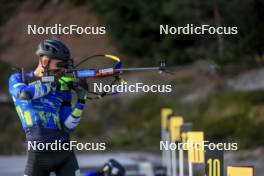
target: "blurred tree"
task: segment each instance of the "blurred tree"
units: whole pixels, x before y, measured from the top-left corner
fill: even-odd
[[[260,41],[264,36],[261,30],[264,26],[263,21],[263,2],[259,0],[216,0],[212,1],[208,0],[201,1],[195,0],[160,0],[152,1],[148,0],[142,1],[138,1],[130,0],[117,2],[113,0],[104,1],[102,0],[95,0],[91,1],[85,0],[76,0],[75,4],[88,3],[95,11],[101,20],[106,26],[113,40],[121,52],[125,53],[135,58],[143,64],[154,64],[161,58],[166,58],[169,64],[187,64],[199,59],[210,59],[214,60],[221,65],[238,65],[237,62],[243,67],[249,67],[256,66],[256,54],[263,53],[263,46]],[[207,24],[215,26],[238,26],[238,35],[159,35],[159,28],[161,24],[172,26],[186,26],[186,24],[192,24],[196,25]]]
[[[1,0],[1,4],[2,4],[0,12],[0,25],[4,24],[13,13],[14,15],[15,9],[20,5],[18,4],[22,2],[25,0],[15,0],[11,1],[7,0]]]
[[[264,44],[263,46],[264,36],[263,34],[264,30],[264,22],[263,24],[264,18],[264,1],[260,0],[255,0],[254,3],[255,6],[254,6],[256,13],[255,26],[256,24],[256,38],[258,39],[256,43],[256,50],[258,55],[262,56],[264,51]]]

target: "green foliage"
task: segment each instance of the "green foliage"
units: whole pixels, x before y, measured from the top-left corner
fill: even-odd
[[[105,123],[108,125],[112,123],[115,127],[110,130],[101,125],[97,126],[97,130],[102,132],[95,134],[100,134],[104,136],[108,136],[109,142],[108,146],[112,149],[134,150],[139,149],[139,150],[158,151],[160,136],[160,109],[163,107],[173,107],[175,113],[180,114],[184,117],[186,122],[192,122],[194,126],[194,130],[200,130],[205,131],[206,138],[213,141],[224,141],[239,142],[239,148],[252,148],[264,145],[264,133],[263,129],[264,123],[264,105],[263,101],[264,97],[264,91],[244,92],[231,91],[211,95],[207,98],[199,103],[191,104],[187,106],[179,101],[174,97],[165,100],[161,97],[148,95],[136,98],[126,106],[119,104],[119,111],[109,107],[107,113],[104,113],[104,119],[111,119],[112,122]],[[112,114],[113,112],[117,113],[114,120]],[[89,129],[90,135],[94,131]],[[114,123],[118,120],[118,124]],[[140,141],[140,145],[138,145],[138,141]],[[87,131],[87,128],[82,130]]]
[[[13,107],[9,107],[7,106],[1,105],[0,110],[1,114],[0,123],[0,127],[1,131],[0,136],[0,152],[1,154],[20,153],[24,151],[25,151],[24,140],[24,132],[18,116],[15,111]]]
[[[141,1],[118,1],[110,0],[106,1],[100,0],[95,0],[91,2],[88,1],[95,11],[103,23],[107,26],[107,30],[118,48],[124,53],[140,60],[143,65],[145,61],[150,64],[156,63],[161,58],[166,58],[169,64],[185,64],[201,58],[206,59],[211,59],[222,65],[235,65],[239,64],[241,68],[252,66],[256,66],[256,62],[255,55],[263,55],[263,47],[260,43],[263,38],[263,31],[259,30],[264,28],[261,17],[262,12],[260,7],[264,6],[263,2],[242,0],[217,1],[203,0],[205,1],[189,0],[181,0],[175,1],[171,0]],[[238,35],[223,36],[223,52],[218,53],[219,46],[216,35],[159,35],[159,24],[167,24],[171,26],[184,26],[189,23],[193,23],[194,25],[209,24],[214,26],[217,22],[215,13],[217,10],[220,15],[219,22],[221,26],[237,26],[239,31]],[[83,4],[85,0],[80,0]]]
[[[7,62],[0,61],[0,71],[1,69],[0,83],[3,85],[8,85],[8,80],[9,76],[12,72],[12,68],[11,68],[10,64],[6,63]],[[0,89],[1,90],[5,89],[6,93],[7,91],[7,86],[1,86]]]
[[[121,104],[117,101],[105,102],[100,105],[101,111],[97,111],[100,118],[101,124],[97,125],[96,121],[89,120],[89,121],[80,124],[75,134],[79,134],[83,132],[88,134],[81,139],[85,139],[89,134],[93,136],[98,139],[106,139],[107,142],[110,150],[111,149],[133,150],[140,149],[138,150],[159,151],[160,131],[160,108],[167,102],[158,96],[153,96],[148,94],[140,97],[136,98],[127,105]],[[94,134],[94,127],[98,130]],[[90,123],[89,127],[86,125]],[[106,111],[102,111],[103,108]]]
[[[210,97],[197,105],[195,105],[188,110],[195,112],[193,114],[189,114],[189,118],[191,116],[195,129],[199,130],[204,130],[207,137],[211,140],[227,140],[232,139],[233,142],[238,142],[240,148],[261,146],[264,145],[264,134],[263,130],[264,122],[264,113],[263,109],[264,105],[263,101],[264,95],[264,91],[258,91],[254,92],[227,92],[222,94],[209,96]]]

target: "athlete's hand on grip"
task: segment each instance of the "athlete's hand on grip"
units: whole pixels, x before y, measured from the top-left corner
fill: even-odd
[[[77,94],[78,102],[84,104],[86,100],[88,97],[88,85],[85,79],[79,79],[78,85],[76,86],[74,90],[75,90],[76,94]]]

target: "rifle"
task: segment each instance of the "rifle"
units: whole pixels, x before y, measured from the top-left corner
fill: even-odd
[[[157,71],[160,73],[164,73],[172,75],[174,75],[174,72],[182,69],[190,67],[190,66],[167,67],[164,59],[161,59],[158,66],[152,67],[138,67],[126,68],[122,68],[122,63],[120,58],[116,56],[107,54],[103,55],[96,55],[90,56],[81,60],[80,62],[70,68],[64,70],[64,72],[59,76],[64,77],[68,77],[75,78],[76,80],[80,79],[88,81],[91,78],[95,78],[112,77],[114,78],[110,85],[111,86],[115,84],[124,82],[123,78],[120,76],[128,72],[150,71]],[[108,68],[90,69],[78,69],[79,66],[87,61],[91,59],[97,58],[99,57],[112,60],[114,62],[113,66]],[[56,79],[54,75],[52,75],[52,70],[45,69],[44,72],[45,72],[43,77],[41,77],[41,82],[54,82]],[[108,95],[113,95],[117,93],[108,93],[104,92],[100,94],[98,93],[87,90],[90,94],[95,95],[95,97],[89,99],[98,99]],[[24,77],[23,74],[22,77]]]

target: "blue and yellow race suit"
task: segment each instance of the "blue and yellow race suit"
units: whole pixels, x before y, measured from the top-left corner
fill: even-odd
[[[65,142],[70,140],[69,136],[69,132],[73,131],[79,123],[80,119],[84,106],[85,105],[77,102],[73,108],[71,106],[72,94],[66,80],[67,78],[62,77],[59,81],[61,85],[59,89],[50,83],[44,83],[37,81],[30,83],[24,82],[22,78],[22,74],[16,73],[10,76],[9,83],[9,90],[12,96],[17,112],[19,116],[28,141],[47,142],[51,142],[57,140],[65,141]],[[30,94],[30,99],[25,100],[21,100],[18,95],[23,91],[25,91]],[[34,78],[34,72],[33,72],[23,74],[25,78]]]

